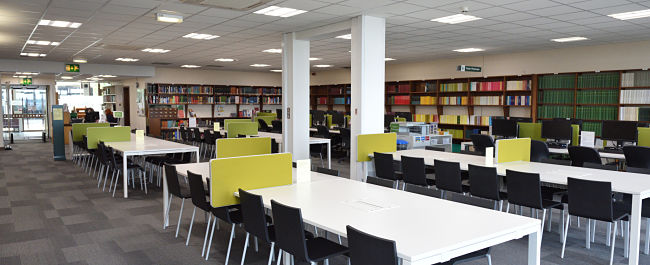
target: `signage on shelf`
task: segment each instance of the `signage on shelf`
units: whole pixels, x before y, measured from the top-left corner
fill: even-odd
[[[66,64],[65,67],[65,72],[80,72],[80,69],[79,64]]]
[[[481,72],[483,67],[475,66],[459,65],[457,68],[457,71],[466,72]]]
[[[32,78],[22,78],[21,83],[23,85],[32,85]]]

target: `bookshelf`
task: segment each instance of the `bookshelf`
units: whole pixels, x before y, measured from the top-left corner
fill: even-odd
[[[147,125],[149,129],[149,134],[166,139],[180,139],[178,127],[188,125],[189,110],[193,111],[199,120],[209,120],[213,121],[230,118],[251,118],[254,112],[266,109],[273,110],[281,108],[282,100],[281,88],[269,86],[246,86],[224,85],[182,84],[148,83],[145,97],[147,102],[146,107]]]
[[[102,105],[104,109],[111,109],[112,111],[116,111],[117,109],[117,87],[115,86],[105,86],[100,89],[103,101]]]

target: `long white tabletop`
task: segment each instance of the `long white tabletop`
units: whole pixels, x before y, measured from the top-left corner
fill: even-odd
[[[641,220],[641,204],[643,199],[650,197],[650,176],[641,174],[577,167],[531,162],[508,162],[488,166],[496,166],[498,173],[504,176],[507,169],[526,172],[539,173],[541,182],[557,184],[562,185],[566,185],[568,177],[590,180],[604,181],[611,182],[613,191],[632,195],[632,203],[630,245],[630,249],[629,264],[638,264]],[[400,160],[402,155],[414,157],[423,157],[427,165],[434,166],[434,159],[450,161],[460,162],[462,170],[466,170],[468,164],[486,166],[484,157],[480,156],[468,155],[456,153],[432,151],[419,149],[412,149],[410,150],[404,150],[393,153],[395,159]]]
[[[134,134],[131,134],[130,141],[116,142],[106,142],[105,145],[123,154],[123,168],[124,198],[128,198],[128,183],[127,178],[128,174],[127,167],[128,156],[144,155],[173,153],[196,152],[196,159],[199,160],[199,147],[164,140],[146,136],[139,140]]]
[[[599,151],[601,158],[616,159],[621,160],[625,160],[625,158],[624,154],[620,153],[615,153],[605,152]],[[568,149],[566,148],[549,148],[549,152],[553,154],[561,154],[568,155]],[[473,146],[473,142],[461,142],[461,150],[463,150],[467,147],[469,146]]]
[[[329,139],[324,138],[310,137],[309,139],[309,143],[310,145],[315,144],[326,144],[327,146],[327,154],[328,168],[331,168],[331,140]],[[258,132],[258,137],[268,137],[274,139],[275,141],[281,145],[283,144],[282,138],[282,134],[278,133],[262,132]]]

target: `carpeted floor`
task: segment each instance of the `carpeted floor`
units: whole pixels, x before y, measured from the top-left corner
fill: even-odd
[[[205,227],[203,218],[196,218],[189,246],[184,246],[191,215],[191,206],[189,201],[185,206],[179,238],[173,237],[180,204],[178,200],[173,203],[171,213],[171,226],[162,230],[162,200],[160,188],[151,188],[148,195],[138,189],[130,192],[130,199],[115,198],[97,188],[97,182],[70,161],[56,162],[52,160],[52,145],[48,143],[16,143],[13,151],[0,151],[0,264],[224,264],[230,227],[222,222],[221,230],[215,233],[210,261],[201,259],[201,249]],[[544,234],[542,249],[542,264],[608,264],[609,248],[604,245],[606,225],[599,223],[596,238],[590,250],[584,248],[584,227],[571,227],[564,260],[560,258],[561,245],[557,231],[559,214],[554,214],[553,232]],[[494,247],[492,253],[493,264],[525,264],[527,243],[525,238]],[[240,262],[244,237],[243,230],[237,227],[237,235],[233,242],[230,264],[236,264]],[[249,249],[246,264],[266,264],[269,246],[260,245],[259,253]],[[627,260],[623,256],[623,242],[620,236],[616,243],[615,264],[626,264]],[[348,162],[339,163],[335,159],[332,166],[349,172]],[[650,256],[641,254],[641,264],[650,264]],[[331,264],[346,264],[346,259],[331,260]],[[485,258],[465,264],[487,264]]]

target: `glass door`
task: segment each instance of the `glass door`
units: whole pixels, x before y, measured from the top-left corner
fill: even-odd
[[[48,127],[47,112],[47,90],[46,86],[11,86],[9,89],[3,88],[3,95],[4,125],[3,131],[12,133],[15,140],[41,139],[43,132],[47,132]]]

